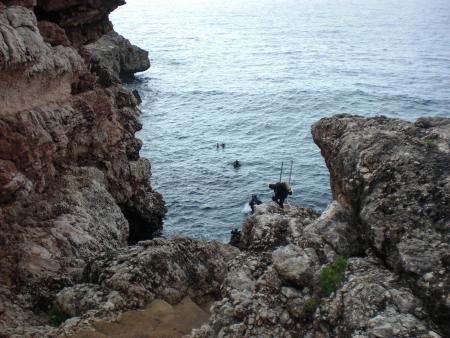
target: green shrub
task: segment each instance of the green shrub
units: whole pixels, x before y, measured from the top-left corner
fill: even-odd
[[[345,258],[338,256],[334,261],[323,268],[320,273],[320,286],[324,296],[328,297],[333,292],[334,292],[344,279],[344,273],[348,265],[347,261]]]
[[[436,147],[436,144],[432,141],[434,140],[429,139],[425,139],[427,140],[424,140],[424,143],[429,147]]]
[[[49,321],[50,325],[57,327],[61,325],[63,322],[69,318],[69,316],[68,316],[59,309],[56,305],[57,304],[53,304],[51,308],[48,313],[50,318],[49,317]]]
[[[341,256],[337,256],[332,265],[336,270],[342,273],[344,273],[348,265],[348,263],[346,259]]]
[[[319,305],[319,300],[318,300],[315,298],[309,298],[304,304],[304,308],[305,312],[306,312],[311,314],[315,312]]]

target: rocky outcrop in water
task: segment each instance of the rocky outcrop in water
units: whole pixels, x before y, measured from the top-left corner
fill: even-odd
[[[110,85],[115,82],[120,82],[120,76],[128,76],[137,72],[141,72],[147,70],[150,66],[148,52],[138,47],[133,45],[125,38],[115,32],[110,32],[95,42],[86,46],[91,56],[91,62],[93,71],[97,74],[99,81],[106,85]]]
[[[49,322],[47,314],[56,295],[63,287],[81,280],[86,263],[102,253],[113,252],[137,240],[150,238],[153,232],[160,228],[165,209],[161,196],[150,187],[150,161],[139,157],[141,142],[133,136],[141,128],[136,98],[118,83],[103,84],[91,70],[91,54],[83,45],[87,41],[91,42],[112,29],[107,14],[122,1],[48,1],[14,1],[0,2],[0,276],[0,332],[15,332],[21,337],[20,326],[42,326]],[[134,66],[127,60],[122,61],[132,70]]]

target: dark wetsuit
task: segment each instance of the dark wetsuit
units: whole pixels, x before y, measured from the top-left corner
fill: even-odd
[[[273,189],[274,191],[274,195],[271,199],[276,202],[282,209],[283,207],[284,202],[288,195],[292,195],[292,192],[286,182],[280,182],[273,184],[269,184],[269,188]]]
[[[235,246],[235,247],[239,247],[240,241],[241,230],[240,232],[238,229],[235,229],[231,231],[231,238],[229,244]]]
[[[258,195],[252,195],[252,198],[250,202],[249,203],[250,207],[251,207],[252,213],[253,215],[254,211],[255,205],[259,205],[263,203],[262,202],[257,196]]]

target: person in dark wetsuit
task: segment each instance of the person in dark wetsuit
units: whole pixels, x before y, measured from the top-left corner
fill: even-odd
[[[249,204],[251,208],[251,213],[253,214],[255,210],[255,205],[259,205],[263,203],[262,202],[257,196],[257,195],[253,194],[255,195],[252,195],[251,202],[250,200]]]
[[[274,190],[274,195],[271,199],[276,202],[280,207],[280,208],[284,208],[283,207],[284,202],[288,195],[292,195],[292,191],[291,189],[286,182],[278,182],[274,184],[269,184],[269,188],[273,190]]]
[[[233,162],[233,167],[236,169],[240,168],[241,164],[240,164],[239,160],[237,160]]]
[[[237,229],[235,229],[231,231],[231,236],[229,244],[236,247],[239,247],[240,241],[241,231]]]

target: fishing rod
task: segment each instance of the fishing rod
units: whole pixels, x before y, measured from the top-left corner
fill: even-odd
[[[293,164],[293,160],[291,160],[291,163],[289,177],[289,183],[288,183],[290,187],[292,172]]]
[[[283,168],[284,162],[282,162],[280,173],[280,177],[279,181],[280,183],[282,178]]]

